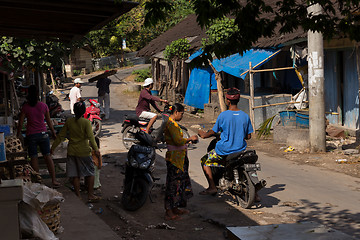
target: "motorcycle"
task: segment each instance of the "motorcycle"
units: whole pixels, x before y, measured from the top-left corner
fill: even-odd
[[[154,181],[159,180],[159,178],[155,178],[152,173],[153,173],[155,160],[155,153],[156,143],[152,137],[148,134],[143,131],[139,131],[134,134],[134,137],[138,140],[137,144],[131,146],[130,150],[128,152],[125,171],[124,187],[121,202],[125,210],[134,211],[140,208],[144,205],[149,195],[151,200],[150,190]]]
[[[126,149],[130,149],[132,145],[137,144],[138,140],[135,138],[135,134],[139,131],[145,131],[150,119],[142,118],[137,117],[139,116],[133,115],[125,115],[125,119],[123,123],[121,132],[123,133],[122,137],[123,143]],[[150,136],[152,136],[156,143],[165,143],[165,140],[163,134],[164,129],[170,115],[169,105],[166,105],[162,114],[162,122],[159,128],[155,128],[151,127],[150,132]],[[189,138],[190,136],[186,127],[179,124],[180,128],[182,129],[184,138]]]
[[[88,119],[91,123],[93,131],[95,137],[99,135],[101,131],[102,127],[102,124],[100,114],[100,103],[98,103],[98,101],[94,99],[89,99],[88,101],[90,104],[91,105],[86,108],[86,111],[84,115],[84,118]]]
[[[237,199],[238,205],[246,209],[251,208],[255,201],[256,193],[261,189],[266,186],[266,181],[263,179],[259,180],[258,178],[257,171],[261,171],[260,163],[257,163],[258,157],[255,150],[246,150],[228,155],[224,158],[221,166],[216,167],[210,166],[214,181],[218,189],[229,192]],[[215,148],[215,144],[219,139],[219,135],[217,134],[215,139],[211,141],[208,148],[208,152]]]
[[[60,105],[58,97],[53,94],[53,91],[51,91],[46,94],[46,103],[49,109],[50,117],[53,118],[61,118],[64,111],[62,108],[61,103]]]

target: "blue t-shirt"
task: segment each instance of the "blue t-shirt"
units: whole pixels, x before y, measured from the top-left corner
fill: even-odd
[[[244,112],[240,110],[236,111],[227,110],[221,113],[218,117],[215,124],[212,129],[215,132],[221,132],[221,139],[216,145],[215,150],[218,155],[228,155],[232,153],[239,152],[245,150],[247,145],[245,138],[247,135],[253,132],[253,130],[249,116]]]

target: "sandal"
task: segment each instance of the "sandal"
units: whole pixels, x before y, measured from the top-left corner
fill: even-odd
[[[211,190],[205,189],[207,190],[204,190],[198,193],[201,195],[210,195],[215,196],[217,194],[217,190]]]
[[[173,212],[178,215],[185,215],[190,214],[190,211],[186,209],[175,209],[177,210],[173,209]]]
[[[95,203],[100,201],[101,199],[101,197],[95,196],[93,197],[95,198],[88,199],[88,203]]]
[[[181,216],[177,215],[169,216],[170,215],[165,215],[164,219],[167,220],[181,220]]]

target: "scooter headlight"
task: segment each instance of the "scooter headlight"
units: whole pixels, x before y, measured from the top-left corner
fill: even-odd
[[[94,103],[95,107],[100,108],[100,103],[95,103],[95,105]]]
[[[139,168],[144,170],[148,168],[149,167],[151,163],[151,159],[148,159],[148,160],[140,164]]]

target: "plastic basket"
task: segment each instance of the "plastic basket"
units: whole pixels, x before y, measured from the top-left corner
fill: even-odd
[[[55,233],[59,230],[60,224],[60,203],[49,203],[45,205],[41,211],[39,211],[39,215],[41,218],[46,224],[50,230],[54,233]]]
[[[296,112],[294,111],[282,111],[280,112],[279,112],[282,125],[283,126],[296,126]]]
[[[296,127],[299,128],[309,128],[309,116],[308,112],[297,112],[296,115]]]

